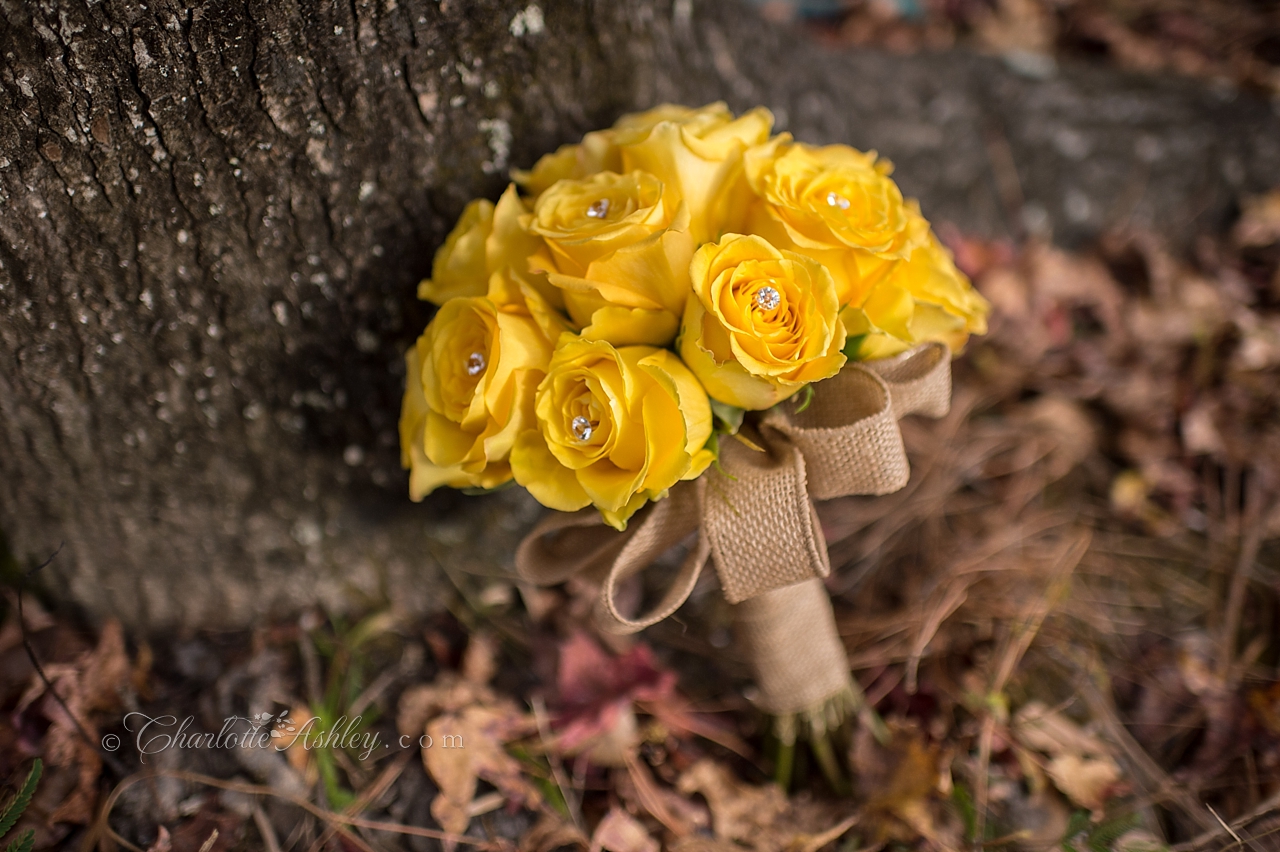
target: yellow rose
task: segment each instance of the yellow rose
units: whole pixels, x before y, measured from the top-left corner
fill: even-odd
[[[696,109],[665,105],[643,113],[624,117],[618,123],[615,142],[620,150],[622,166],[625,170],[639,169],[653,174],[675,191],[688,206],[690,215],[690,231],[696,244],[715,238],[728,231],[741,229],[742,213],[751,194],[743,173],[742,155],[745,150],[766,140],[773,124],[772,114],[764,108],[757,108],[736,119],[722,102]]]
[[[417,501],[440,486],[493,488],[511,479],[509,456],[518,434],[534,425],[534,395],[553,351],[547,331],[554,330],[554,312],[527,283],[523,288],[500,275],[495,275],[495,290],[506,285],[509,304],[500,306],[487,297],[461,297],[447,300],[407,356],[407,382],[400,422],[402,463],[410,472],[410,496]],[[533,308],[522,307],[525,295]]]
[[[614,347],[608,343],[565,334],[559,342],[536,395],[537,428],[520,434],[510,459],[516,481],[544,505],[562,511],[573,511],[595,504],[608,524],[624,530],[629,517],[649,500],[658,499],[678,480],[697,478],[712,461],[712,454],[705,446],[711,434],[711,409],[705,392],[691,372],[670,351],[644,346]]]
[[[690,270],[693,291],[685,311],[679,347],[680,355],[714,399],[743,409],[765,409],[793,395],[806,384],[833,376],[847,360],[841,351],[846,341],[834,281],[825,267],[802,254],[777,249],[761,237],[730,234],[716,243],[706,243],[695,253]]]
[[[602,171],[621,171],[620,155],[614,139],[615,133],[611,130],[588,132],[580,143],[564,145],[551,154],[545,155],[539,159],[531,170],[512,170],[512,178],[525,192],[536,197],[560,180],[585,178]]]
[[[827,266],[835,279],[842,305],[863,294],[888,272],[894,261],[908,256],[924,235],[915,223],[920,220],[916,203],[904,200],[896,184],[889,177],[892,166],[872,153],[863,153],[844,145],[816,147],[794,142],[787,133],[745,152],[744,161],[747,179],[756,197],[747,218],[750,232],[763,236],[777,246],[802,252]]]
[[[689,289],[688,266],[694,247],[687,229],[688,214],[663,184],[650,174],[636,171],[625,174],[604,171],[583,180],[560,180],[538,198],[532,213],[521,220],[529,233],[543,238],[544,245],[530,260],[531,268],[546,273],[550,283],[561,289],[564,304],[586,338],[606,340],[616,345],[642,344],[665,345],[674,338]]]
[[[956,268],[951,254],[924,223],[925,238],[907,259],[894,263],[886,276],[863,297],[845,307],[841,314],[846,326],[850,345],[845,352],[861,360],[892,356],[922,341],[944,342],[954,352],[961,351],[970,334],[985,334],[989,304],[972,286],[966,276]]]
[[[720,101],[697,108],[674,104],[663,104],[641,112],[625,114],[616,121],[613,128],[618,134],[616,141],[620,144],[630,144],[641,140],[661,122],[673,122],[687,129],[695,136],[700,138],[732,123],[735,119],[725,103]]]
[[[537,288],[555,307],[563,307],[559,293],[540,275],[529,270],[529,257],[541,247],[541,241],[524,230],[519,221],[528,211],[512,183],[506,189],[496,205],[484,199],[476,199],[468,204],[455,227],[436,254],[433,262],[432,277],[421,282],[418,289],[418,298],[440,305],[451,298],[481,296],[488,292],[491,275],[510,268]]]
[[[421,282],[418,289],[419,298],[439,304],[456,297],[482,295],[487,288],[488,272],[486,260],[485,243],[493,229],[494,203],[480,197],[468,203],[455,226],[435,255],[432,266],[432,277]]]
[[[585,178],[602,171],[623,172],[619,142],[641,142],[654,126],[665,121],[687,126],[692,134],[699,137],[734,121],[733,115],[722,101],[696,109],[677,105],[665,104],[643,112],[626,114],[619,118],[613,128],[587,133],[580,143],[560,146],[555,152],[541,157],[531,170],[512,170],[512,179],[527,193],[536,197],[560,180]]]

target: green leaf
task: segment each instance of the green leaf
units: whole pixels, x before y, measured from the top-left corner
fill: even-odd
[[[1088,838],[1088,843],[1092,852],[1110,852],[1116,840],[1132,830],[1141,826],[1141,821],[1137,814],[1127,814],[1105,821],[1092,830]]]
[[[316,749],[317,766],[330,807],[335,810],[342,810],[355,801],[355,795],[343,787],[339,781],[337,767],[334,758],[329,749]]]
[[[711,408],[714,416],[729,434],[736,434],[740,428],[744,418],[745,410],[719,401],[714,399],[710,399]]]
[[[961,817],[965,830],[965,836],[970,843],[976,839],[977,811],[971,795],[964,785],[958,783],[953,786],[952,793],[952,802]]]
[[[1088,811],[1078,810],[1072,814],[1060,845],[1065,852],[1082,852],[1074,843],[1083,835],[1086,843],[1088,842],[1088,832],[1092,825],[1092,821]]]
[[[712,465],[718,473],[733,481],[737,481],[737,477],[729,473],[723,468],[720,458],[720,433],[713,431],[709,437],[704,447],[712,451],[713,457]]]
[[[34,829],[28,829],[24,834],[7,845],[5,852],[32,852],[35,836]]]
[[[37,757],[22,787],[11,801],[0,812],[0,837],[8,833],[18,821],[29,804],[42,774],[43,766],[42,761]]]
[[[858,352],[864,339],[866,338],[867,334],[856,334],[847,336],[842,352],[851,361],[859,360]]]
[[[795,413],[799,414],[807,409],[811,404],[813,400],[815,392],[812,383],[804,386],[801,390],[793,399],[796,404]]]

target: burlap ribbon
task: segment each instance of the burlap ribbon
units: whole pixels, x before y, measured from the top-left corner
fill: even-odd
[[[821,580],[830,573],[827,547],[812,501],[851,495],[883,495],[903,488],[910,473],[897,420],[910,413],[944,416],[950,405],[950,356],[944,345],[926,344],[892,359],[848,364],[837,376],[817,384],[811,404],[800,412],[791,403],[774,407],[743,434],[750,443],[722,437],[719,470],[714,467],[694,482],[682,483],[633,518],[624,533],[605,526],[594,509],[550,515],[523,540],[516,554],[516,570],[522,578],[540,585],[557,584],[582,571],[603,583],[596,617],[604,629],[619,633],[635,632],[670,616],[688,597],[709,557],[714,561],[723,593],[733,606],[736,627],[756,676],[762,709],[779,716],[810,713],[851,688],[846,654],[836,632],[832,610]],[[616,600],[619,583],[649,567],[670,550],[683,545],[688,550],[672,582],[653,609],[638,615],[624,613]]]

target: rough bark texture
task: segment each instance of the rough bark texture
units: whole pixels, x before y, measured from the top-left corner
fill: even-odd
[[[801,139],[875,147],[898,164],[897,178],[931,218],[994,235],[1032,224],[1072,243],[1121,220],[1142,221],[1178,238],[1225,219],[1239,194],[1263,189],[1280,174],[1280,119],[1263,103],[1177,82],[1069,67],[1042,83],[1017,77],[995,60],[953,53],[912,58],[826,52],[732,4],[627,0],[542,3],[387,0],[342,4],[272,0],[203,4],[0,0],[0,526],[18,558],[35,558],[67,542],[45,585],[95,618],[113,614],[140,628],[237,624],[314,602],[341,609],[380,597],[417,612],[431,607],[443,582],[440,568],[496,572],[538,510],[515,489],[482,500],[443,494],[415,507],[405,497],[396,434],[404,351],[429,316],[413,295],[438,243],[467,199],[500,192],[506,171],[627,111],[665,101],[765,104]]]

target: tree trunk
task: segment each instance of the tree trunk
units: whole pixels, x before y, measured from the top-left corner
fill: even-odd
[[[349,4],[272,0],[206,4],[0,0],[0,524],[16,557],[34,560],[67,543],[44,581],[51,594],[98,618],[113,615],[138,628],[240,624],[315,602],[340,610],[383,598],[411,612],[431,609],[442,587],[441,568],[497,573],[538,510],[518,489],[481,499],[442,494],[418,506],[408,502],[396,444],[403,353],[429,316],[413,295],[435,248],[468,198],[500,193],[507,171],[629,110],[668,100],[769,106],[799,139],[876,147],[898,164],[897,178],[931,218],[989,234],[1017,232],[1025,220],[1074,242],[1119,221],[1145,223],[1178,237],[1224,219],[1239,193],[1261,190],[1280,173],[1280,121],[1260,100],[1221,97],[1189,81],[1158,81],[1091,69],[1065,69],[1043,83],[1016,77],[997,61],[952,52],[911,58],[825,51],[733,4],[613,0],[590,3],[433,0],[354,0]]]

